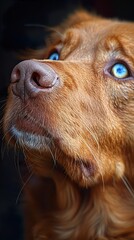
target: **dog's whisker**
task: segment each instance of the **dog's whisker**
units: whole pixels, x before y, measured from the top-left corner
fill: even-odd
[[[6,103],[6,99],[5,102],[1,105],[0,110],[1,111],[3,111],[5,109]]]
[[[9,134],[9,130],[7,129],[8,130],[4,131],[4,133],[2,137],[2,142],[6,143],[7,145],[7,142],[5,141],[8,134]]]
[[[49,146],[48,144],[47,146],[49,151],[52,157],[53,163],[54,163],[54,167],[55,167],[57,162],[56,161],[55,155],[53,153],[50,147]]]
[[[32,177],[33,175],[33,173],[30,174],[30,175],[25,182],[24,182],[22,187],[16,199],[16,204],[17,204],[22,193],[24,189]]]
[[[127,178],[128,177],[125,176],[121,177],[121,178],[128,191],[133,198],[134,198],[134,190]]]
[[[48,26],[40,24],[29,24],[31,23],[23,25],[26,27],[31,27],[35,28],[35,27],[39,28],[43,28],[44,30],[48,30],[46,31],[53,33],[51,32],[56,33],[59,35],[59,36],[63,38],[63,34],[60,32],[55,28]]]

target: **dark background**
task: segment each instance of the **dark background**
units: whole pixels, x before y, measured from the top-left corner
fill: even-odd
[[[28,48],[28,47],[36,49],[41,48],[43,45],[46,34],[43,28],[39,27],[26,27],[25,24],[40,24],[50,26],[58,25],[69,13],[74,11],[77,8],[81,6],[91,11],[94,11],[103,16],[111,18],[111,17],[134,21],[133,0],[60,0],[37,0],[31,1],[21,0],[1,0],[0,3],[0,118],[2,119],[7,93],[7,87],[9,83],[12,69],[18,61],[16,54],[21,50]],[[23,200],[20,193],[23,185],[21,179],[21,172],[24,161],[21,153],[16,153],[12,150],[9,150],[3,139],[2,129],[1,128],[0,141],[1,148],[0,167],[0,240],[23,240],[23,217],[22,204]]]

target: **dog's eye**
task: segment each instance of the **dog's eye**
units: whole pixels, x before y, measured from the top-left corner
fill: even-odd
[[[60,56],[58,52],[56,51],[54,52],[53,52],[49,55],[48,59],[53,60],[59,60]]]
[[[129,77],[129,70],[128,69],[124,64],[120,63],[116,63],[116,65],[115,63],[111,69],[111,74],[115,77],[119,79],[123,79]]]

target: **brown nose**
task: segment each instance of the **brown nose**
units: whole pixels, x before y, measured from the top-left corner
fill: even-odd
[[[25,60],[27,61],[23,61],[17,65],[15,67],[12,72],[11,77],[12,89],[14,94],[22,98],[23,99],[30,97],[34,97],[38,94],[42,92],[49,92],[53,90],[54,86],[57,86],[59,82],[59,78],[55,71],[47,64],[46,63],[42,63],[31,60]]]

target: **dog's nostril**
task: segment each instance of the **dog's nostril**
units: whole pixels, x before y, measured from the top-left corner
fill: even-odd
[[[19,81],[21,77],[21,73],[19,69],[16,69],[12,72],[11,77],[11,82],[14,83],[18,82]]]
[[[39,73],[33,72],[31,77],[31,81],[33,85],[40,87],[40,82],[39,84],[40,79],[40,75],[38,74]]]
[[[58,79],[58,77],[55,73],[47,72],[47,71],[45,72],[43,68],[43,71],[39,71],[39,69],[36,73],[36,71],[31,74],[31,76],[30,80],[33,85],[34,86],[38,88],[49,88],[53,87]]]

